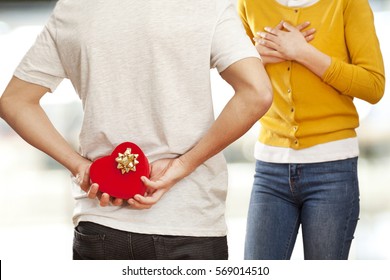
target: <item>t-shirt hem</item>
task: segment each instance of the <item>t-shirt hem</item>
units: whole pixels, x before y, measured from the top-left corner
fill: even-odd
[[[80,222],[91,222],[119,230],[136,233],[145,234],[167,235],[172,236],[180,236],[203,237],[220,237],[227,236],[227,228],[222,229],[216,229],[212,226],[209,227],[214,229],[212,230],[206,229],[192,228],[182,229],[184,228],[168,227],[155,227],[145,224],[139,225],[116,221],[102,217],[89,216],[85,215],[78,218],[73,218],[75,228]]]
[[[37,77],[34,77],[29,74],[27,74],[23,72],[18,69],[17,68],[13,74],[16,77],[24,81],[38,85],[48,88],[51,91],[49,92],[54,92],[56,89],[58,85],[59,84],[49,83]]]
[[[300,150],[294,150],[290,148],[282,147],[276,147],[264,144],[259,141],[256,142],[254,152],[255,159],[265,162],[274,163],[315,163],[332,161],[341,160],[358,157],[359,153],[358,141],[356,137],[354,137],[345,139],[317,145],[312,147]]]
[[[237,62],[244,59],[249,58],[258,58],[261,62],[261,59],[259,55],[254,54],[248,55],[248,52],[243,53],[232,56],[228,59],[222,64],[217,67],[218,72],[221,73],[227,69],[228,67]]]

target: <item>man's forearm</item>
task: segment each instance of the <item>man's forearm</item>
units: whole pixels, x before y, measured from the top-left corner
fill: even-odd
[[[22,81],[13,79],[7,88],[0,100],[0,116],[26,141],[33,146],[47,154],[71,171],[74,175],[78,173],[79,165],[86,161],[71,147],[60,133],[56,130],[40,105],[38,96],[43,95],[43,90],[39,86],[29,85]],[[39,94],[33,92],[38,89],[42,91]],[[23,98],[18,97],[24,94]]]
[[[218,153],[247,132],[265,113],[269,107],[271,97],[265,92],[260,97],[258,92],[243,93],[236,93],[231,100],[230,100],[212,126],[203,138],[188,152],[181,157],[182,161],[190,166],[194,169],[205,161]]]

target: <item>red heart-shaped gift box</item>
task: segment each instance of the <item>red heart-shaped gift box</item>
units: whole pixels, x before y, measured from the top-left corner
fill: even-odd
[[[113,197],[125,199],[129,199],[138,194],[144,195],[146,188],[140,178],[143,176],[149,177],[150,173],[149,163],[147,158],[143,152],[136,144],[129,142],[125,142],[118,145],[114,150],[110,156],[106,156],[98,159],[93,162],[90,168],[90,178],[93,183],[97,183],[101,192],[106,193]]]

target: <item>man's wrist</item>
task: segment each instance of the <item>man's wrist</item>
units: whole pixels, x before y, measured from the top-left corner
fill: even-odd
[[[185,154],[181,156],[177,159],[179,161],[178,164],[181,165],[185,176],[183,177],[187,176],[193,172],[202,162],[199,162],[199,159],[192,157],[192,152],[190,151]]]
[[[74,159],[73,162],[74,163],[72,167],[69,168],[70,171],[75,178],[79,178],[81,181],[83,177],[86,169],[91,165],[91,161],[85,158],[78,154],[77,153],[77,158]]]

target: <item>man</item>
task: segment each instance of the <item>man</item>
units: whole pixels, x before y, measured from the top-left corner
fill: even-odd
[[[74,187],[75,207],[74,214],[75,234],[73,247],[74,259],[224,259],[228,258],[224,212],[227,183],[226,164],[220,152],[247,131],[269,108],[272,98],[271,86],[258,55],[245,32],[230,1],[197,0],[193,1],[128,1],[60,0],[46,26],[16,70],[0,101],[0,115],[29,143],[55,159],[70,171],[76,180]],[[89,170],[92,161],[109,154],[119,144],[128,141],[136,143],[145,153],[151,163],[150,179],[141,177],[149,192],[125,201],[100,192],[97,184],[90,185]],[[70,79],[83,104],[84,119],[80,137],[80,153],[75,152],[53,126],[38,102],[46,92],[52,92],[64,78]],[[215,122],[210,92],[210,66],[217,68],[221,75],[236,91]]]

